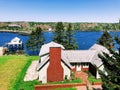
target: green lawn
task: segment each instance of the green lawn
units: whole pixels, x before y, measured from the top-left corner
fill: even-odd
[[[40,84],[40,82],[36,80],[34,81],[30,81],[24,82],[23,80],[27,70],[33,60],[37,60],[40,58],[37,56],[33,56],[17,55],[19,56],[15,55],[10,55],[8,56],[0,56],[0,90],[34,90],[34,85]],[[81,79],[78,79],[71,81],[57,82],[58,83],[62,84],[63,82],[63,84],[68,83],[80,83],[82,82]],[[75,90],[75,88],[65,88],[65,89],[63,88],[62,90]],[[53,82],[54,85],[56,82]]]
[[[20,86],[20,83],[19,82],[24,80],[22,79],[24,76],[27,69],[31,62],[31,61],[36,60],[40,59],[39,58],[38,56],[25,56],[23,55],[19,56],[15,55],[12,55],[8,56],[0,56],[0,90],[21,90],[16,88]]]
[[[46,84],[64,84],[77,83],[82,83],[82,80],[78,78],[79,79],[71,80],[66,80],[59,82],[49,82]]]

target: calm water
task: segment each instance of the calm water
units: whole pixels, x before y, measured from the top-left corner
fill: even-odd
[[[79,49],[84,50],[89,49],[92,45],[96,43],[98,39],[103,33],[104,32],[86,32],[76,31],[76,32],[73,37],[75,38],[78,44],[79,48]],[[25,46],[27,39],[28,41],[28,36],[24,36],[14,33],[12,33],[0,32],[0,46],[2,46],[6,43],[11,42],[9,41],[15,37],[19,37],[23,42]],[[52,42],[53,32],[44,32],[44,35],[46,39],[46,43],[50,42],[51,40]],[[114,36],[115,32],[110,32],[111,36]],[[117,35],[120,36],[120,32],[116,32]],[[26,47],[25,50],[27,53]]]

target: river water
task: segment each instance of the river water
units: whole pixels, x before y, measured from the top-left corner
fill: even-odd
[[[103,33],[104,32],[86,32],[76,31],[74,35],[73,36],[78,44],[79,48],[77,49],[82,50],[87,50],[88,49],[98,41],[98,37],[99,39]],[[0,32],[0,46],[2,46],[6,43],[11,42],[9,41],[15,37],[16,37],[20,38],[23,42],[25,46],[27,39],[28,41],[28,36],[24,36],[16,33],[14,33]],[[46,40],[45,43],[47,43],[51,41],[52,41],[53,35],[54,35],[53,32],[44,32],[44,36]],[[110,35],[113,37],[115,33],[119,36],[120,36],[120,32],[110,32]],[[27,53],[26,47],[25,50]]]

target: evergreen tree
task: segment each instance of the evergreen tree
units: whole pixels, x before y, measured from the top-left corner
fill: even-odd
[[[63,45],[64,46],[66,42],[65,41],[66,36],[65,33],[64,26],[62,22],[58,22],[56,26],[56,28],[54,32],[54,36],[53,41],[57,42],[58,43]]]
[[[119,18],[119,22],[118,26],[119,28],[118,29],[120,30],[120,20]]]
[[[29,39],[27,40],[26,45],[27,49],[33,52],[34,55],[35,43],[34,44],[35,35],[35,31],[32,31],[30,35],[29,34]]]
[[[104,31],[102,35],[99,39],[97,43],[106,47],[107,48],[112,48],[110,46],[112,45],[113,47],[113,40],[109,33],[107,32],[109,31]]]
[[[39,27],[37,27],[36,30],[36,50],[39,52],[40,49],[43,44],[44,44],[45,40],[44,35],[43,37],[42,29]]]
[[[39,54],[38,53],[41,47],[44,43],[45,39],[43,35],[42,30],[40,27],[37,27],[35,31],[31,31],[33,32],[31,33],[28,40],[26,44],[27,49],[33,52],[33,54]],[[36,52],[37,53],[35,53],[35,52]]]
[[[102,81],[103,85],[102,83],[103,90],[120,90],[120,46],[118,49],[118,52],[115,51],[111,49],[109,49],[110,54],[104,53],[104,51],[102,55],[100,54],[98,55],[101,59],[103,63],[105,70],[107,73],[106,75],[104,72],[100,71],[100,73]],[[116,42],[120,45],[120,39],[117,37],[115,37]]]
[[[77,49],[78,47],[78,45],[76,43],[74,38],[73,37],[74,31],[72,29],[72,25],[70,23],[68,26],[68,30],[67,28],[66,33],[67,38],[66,39],[66,43],[65,48],[69,50],[72,49]]]

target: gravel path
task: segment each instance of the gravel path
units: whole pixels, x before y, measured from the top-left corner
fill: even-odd
[[[29,81],[36,80],[38,77],[38,70],[37,72],[36,67],[38,63],[38,61],[33,61],[31,65],[29,67],[24,78],[24,81]]]

